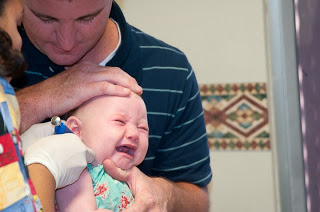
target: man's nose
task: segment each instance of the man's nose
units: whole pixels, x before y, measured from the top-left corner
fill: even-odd
[[[60,45],[60,48],[64,51],[68,52],[72,50],[74,46],[75,34],[75,30],[72,25],[72,23],[62,23],[64,24],[60,24],[59,28],[57,31],[57,40]]]

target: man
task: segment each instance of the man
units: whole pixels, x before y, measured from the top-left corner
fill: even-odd
[[[23,51],[29,67],[24,80],[29,87],[20,90],[17,94],[21,108],[22,124],[22,131],[34,124],[52,116],[64,114],[92,97],[103,94],[116,95],[129,95],[129,89],[139,94],[143,92],[142,96],[147,106],[149,127],[149,148],[145,159],[138,169],[134,167],[129,170],[119,170],[109,161],[104,164],[106,170],[112,177],[128,183],[135,196],[135,202],[127,211],[208,211],[209,206],[207,186],[212,178],[206,132],[198,87],[194,73],[184,54],[177,49],[140,31],[126,22],[120,9],[116,3],[111,0],[22,0],[25,13],[23,23],[25,29],[21,31],[23,39]],[[21,86],[23,79],[15,84]]]

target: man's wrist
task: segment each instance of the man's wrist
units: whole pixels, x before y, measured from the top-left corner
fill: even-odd
[[[162,207],[166,208],[166,211],[174,211],[174,207],[176,200],[176,195],[179,195],[177,189],[178,189],[176,184],[175,183],[170,181],[167,179],[160,177],[156,177],[154,178],[153,178],[163,190],[163,194],[164,193],[166,198],[162,200],[165,200],[161,203],[165,205]]]
[[[19,131],[20,133],[21,134],[34,124],[38,123],[42,121],[46,118],[46,111],[47,105],[45,105],[46,101],[43,101],[42,96],[43,98],[44,93],[38,92],[42,90],[40,89],[35,93],[34,91],[38,88],[33,88],[33,86],[32,86],[25,88],[16,92],[16,96],[18,100],[20,109],[21,117],[21,122]]]

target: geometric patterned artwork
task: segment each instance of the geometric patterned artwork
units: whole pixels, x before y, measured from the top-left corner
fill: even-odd
[[[266,83],[240,83],[236,84],[201,84],[199,85],[207,131],[210,149],[217,150],[270,150],[270,134],[268,118],[267,96],[266,89]]]

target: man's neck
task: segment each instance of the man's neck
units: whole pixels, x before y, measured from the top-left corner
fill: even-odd
[[[119,42],[119,35],[118,28],[116,24],[113,20],[109,19],[108,20],[105,31],[101,38],[92,50],[85,55],[81,60],[82,61],[89,61],[98,64],[106,58],[109,54],[115,50]]]

